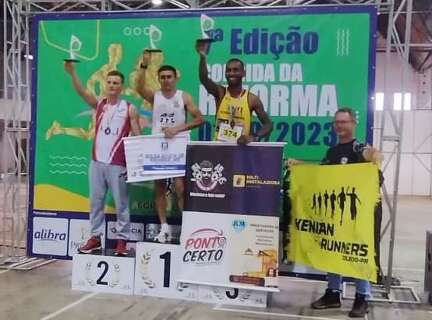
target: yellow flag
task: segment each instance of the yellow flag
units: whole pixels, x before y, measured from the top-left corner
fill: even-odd
[[[289,247],[290,260],[321,270],[361,279],[376,281],[377,269],[375,258],[374,233],[374,210],[379,198],[379,189],[378,170],[377,166],[369,163],[334,165],[295,165],[291,171],[291,186],[290,190],[292,205],[292,217],[290,227],[291,240]]]

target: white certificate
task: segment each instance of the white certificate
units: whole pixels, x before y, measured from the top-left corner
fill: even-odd
[[[176,135],[174,138],[165,138],[163,134],[153,135],[146,135],[123,138],[124,143],[126,159],[128,178],[127,182],[137,182],[185,176],[186,151],[186,147],[189,141],[189,133]]]

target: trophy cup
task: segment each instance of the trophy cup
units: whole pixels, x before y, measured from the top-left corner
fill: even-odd
[[[156,43],[160,41],[162,37],[162,33],[160,29],[153,25],[149,25],[151,26],[145,28],[144,31],[145,34],[149,36],[150,48],[145,49],[145,51],[152,52],[162,52],[162,50],[156,48]]]
[[[201,49],[200,50],[206,54],[208,54],[210,47],[211,42],[215,41],[211,36],[214,29],[214,27],[215,23],[213,19],[208,16],[204,14],[202,14],[200,18],[200,22],[201,32],[202,38],[196,40],[197,47]]]
[[[76,63],[81,61],[76,58],[76,54],[81,50],[82,43],[79,39],[79,38],[74,35],[71,35],[69,46],[69,58],[63,60],[66,62],[74,62]]]

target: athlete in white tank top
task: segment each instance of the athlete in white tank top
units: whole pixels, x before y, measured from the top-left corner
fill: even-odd
[[[160,90],[154,93],[153,111],[152,130],[152,134],[158,134],[163,133],[163,128],[171,128],[186,123],[186,112],[185,103],[183,99],[183,91],[177,89],[175,93],[171,98],[166,98]]]
[[[147,67],[151,61],[151,54],[145,51],[141,65],[142,69],[138,74],[136,91],[153,106],[153,113],[152,134],[163,133],[166,138],[172,138],[181,132],[190,130],[203,124],[204,120],[199,110],[195,105],[191,95],[185,91],[177,90],[177,72],[175,68],[167,65],[158,69],[158,80],[161,86],[160,91],[153,91],[147,86],[145,82]],[[167,201],[166,196],[166,185],[165,180],[155,180],[155,202],[156,208],[161,224],[161,230],[155,240],[161,242],[168,242],[171,240],[170,229],[167,223],[166,214]],[[183,211],[183,202],[184,182],[183,177],[174,178],[174,184],[177,197],[177,204],[179,209]],[[192,116],[191,120],[187,123],[186,111]]]

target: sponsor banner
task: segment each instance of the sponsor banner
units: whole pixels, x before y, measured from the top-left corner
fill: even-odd
[[[85,219],[69,219],[69,243],[68,248],[69,246],[68,255],[69,257],[73,257],[74,254],[78,253],[78,248],[86,242],[91,236],[89,220]],[[105,247],[105,233],[101,235],[101,243],[103,250]],[[105,231],[105,223],[103,229]]]
[[[234,288],[251,289],[269,291],[278,291],[278,255],[279,221],[277,217],[241,215],[229,215],[225,214],[184,211],[183,218],[181,241],[182,250],[181,254],[179,282],[221,286]]]
[[[133,223],[133,221],[130,225],[129,239],[127,240],[132,241],[143,241],[144,239],[144,224],[142,223]],[[112,240],[116,240],[117,238],[116,222],[114,221],[109,221],[108,224],[108,239]]]
[[[184,176],[185,171],[186,153],[186,146],[189,140],[189,134],[181,134],[169,139],[161,135],[150,135],[124,138],[125,151],[126,157],[128,178],[128,182],[137,182],[167,178],[173,177]]]
[[[291,171],[290,190],[292,205],[292,215],[290,227],[291,238],[288,249],[289,259],[296,262],[321,270],[367,280],[376,281],[377,269],[375,260],[374,233],[374,210],[379,198],[378,168],[374,165],[369,163],[361,164],[337,165],[298,165],[293,167]]]
[[[215,212],[237,214],[277,216],[279,212],[280,200],[281,175],[283,143],[252,143],[246,147],[215,142],[202,144],[196,143],[187,146],[187,158],[186,162],[187,168],[185,190],[185,210],[194,211]]]
[[[69,241],[68,248],[69,246],[68,254],[71,258],[75,253],[78,253],[78,248],[88,240],[90,236],[90,225],[88,220],[70,219],[69,224]],[[102,245],[106,242],[102,241]]]
[[[33,236],[32,234],[33,244],[32,251],[36,254],[56,255],[61,256],[66,256],[68,247],[68,219],[59,218],[34,217],[33,222]]]
[[[154,241],[158,234],[160,233],[161,229],[161,225],[157,223],[149,223],[145,224],[145,236],[144,241],[150,241],[150,242]],[[170,240],[174,243],[178,243],[180,239],[181,227],[180,225],[174,225],[170,224],[168,227],[171,234],[172,240]]]

